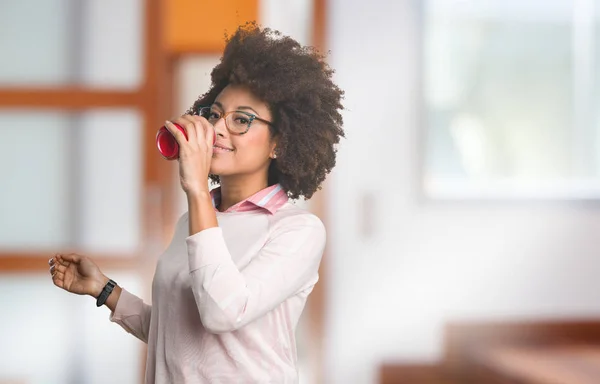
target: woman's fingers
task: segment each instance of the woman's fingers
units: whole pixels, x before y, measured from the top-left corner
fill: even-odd
[[[57,282],[63,282],[64,280],[66,267],[62,266],[52,265],[49,269],[50,274],[53,281],[55,285],[60,286]]]
[[[182,126],[185,130],[187,134],[187,140],[191,145],[197,136],[197,129],[202,127],[197,127],[194,121],[190,115],[184,115],[174,120],[174,122]]]
[[[205,119],[201,117],[200,119],[203,119],[202,123],[205,127],[205,135],[204,139],[208,146],[209,150],[212,150],[213,144],[215,141],[213,136],[217,134],[216,133],[214,126],[211,124]]]
[[[165,126],[170,133],[174,136],[180,147],[180,148],[183,147],[188,140],[186,138],[184,134],[174,123],[170,121],[166,121]],[[181,124],[180,124],[183,128],[187,130],[185,126]]]
[[[57,264],[53,266],[55,271],[58,271],[63,273],[66,272],[67,268],[67,266],[61,264]]]
[[[65,265],[67,266],[71,263],[63,259],[62,255],[57,255],[55,257],[53,265]]]
[[[60,272],[55,272],[52,277],[53,283],[57,286],[61,288],[64,288],[64,273]]]
[[[204,128],[202,124],[199,120],[199,116],[184,115],[179,118],[185,126],[188,133],[188,141],[193,145],[196,143],[202,143],[204,135]]]
[[[197,123],[202,129],[198,131],[198,141],[206,143],[208,148],[212,148],[214,140],[213,139],[213,135],[215,134],[214,130],[214,126],[205,118],[201,116],[197,116],[193,115],[195,116],[191,116]]]
[[[59,264],[52,264],[54,265],[50,266],[49,271],[52,275],[56,272],[66,273],[67,267],[63,265]]]
[[[214,131],[214,127],[204,117],[195,115],[185,115],[181,117],[185,119],[192,123],[196,133],[196,138],[198,143],[205,144],[207,148],[212,148]]]
[[[76,263],[80,262],[81,258],[81,256],[73,253],[69,254],[60,254],[55,257],[60,264],[68,266],[70,262],[74,262]]]
[[[64,285],[65,275],[67,268],[71,262],[78,262],[81,260],[81,256],[74,254],[65,254],[67,255],[56,254],[53,258],[49,259],[48,264],[50,265],[49,270],[50,275],[54,285],[60,288],[64,289]]]

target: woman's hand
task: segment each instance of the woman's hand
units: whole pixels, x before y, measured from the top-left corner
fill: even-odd
[[[103,288],[109,280],[100,270],[96,264],[88,257],[75,254],[65,254],[67,255],[56,254],[49,262],[53,283],[58,287],[72,293],[83,295],[89,295],[95,297],[99,296]]]
[[[214,129],[210,123],[203,117],[192,115],[185,115],[173,121],[185,129],[188,137],[187,141],[184,135],[175,125],[168,121],[165,123],[166,128],[173,134],[179,145],[179,169],[181,186],[188,196],[200,194],[204,192],[208,193],[208,179],[213,152],[213,141]]]

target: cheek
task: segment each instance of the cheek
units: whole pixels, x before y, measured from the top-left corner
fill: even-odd
[[[269,156],[269,140],[268,133],[259,132],[262,134],[247,135],[246,137],[239,137],[233,144],[237,150],[236,157],[242,157],[247,160],[253,159],[253,162],[262,162]]]
[[[236,150],[233,156],[217,156],[213,158],[213,162],[211,166],[211,172],[222,175],[230,175],[238,173],[251,173],[261,168],[268,162],[271,144],[270,140],[269,131],[265,132],[248,132],[248,134],[241,136],[231,137],[231,143]]]

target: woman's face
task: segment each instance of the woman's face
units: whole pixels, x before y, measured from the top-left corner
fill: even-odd
[[[255,175],[266,178],[271,158],[274,154],[275,142],[271,137],[269,126],[264,122],[255,119],[251,124],[247,132],[241,135],[233,134],[227,129],[225,119],[221,118],[214,124],[217,140],[213,149],[213,157],[211,165],[211,173],[222,177],[243,175],[248,176]],[[239,86],[229,85],[219,94],[212,106],[212,111],[222,114],[232,111],[242,111],[267,121],[272,121],[272,116],[267,104],[258,99],[246,88]],[[231,118],[237,114],[232,114]]]

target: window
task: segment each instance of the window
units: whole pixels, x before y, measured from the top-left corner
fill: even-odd
[[[159,156],[151,145],[165,101],[144,79],[152,68],[153,80],[158,84],[165,75],[155,69],[156,53],[145,56],[143,50],[160,49],[149,43],[149,26],[154,25],[158,2],[107,0],[90,2],[75,0],[4,0],[0,5],[0,124],[0,303],[7,311],[0,332],[0,382],[59,383],[142,382],[145,355],[142,343],[108,321],[108,310],[96,308],[93,299],[68,294],[52,286],[47,262],[53,253],[71,250],[91,255],[107,274],[131,291],[147,299],[149,284],[144,262],[159,251],[157,244],[143,241],[152,232],[162,233],[161,221],[151,216],[165,206],[162,201],[148,201],[146,192],[166,189],[168,175],[157,177]]]
[[[425,195],[432,198],[595,198],[600,194],[600,113],[597,107],[600,85],[600,37],[599,30],[600,0],[519,1],[515,0],[427,0],[424,6],[423,65],[424,77],[424,145],[423,183]]]

